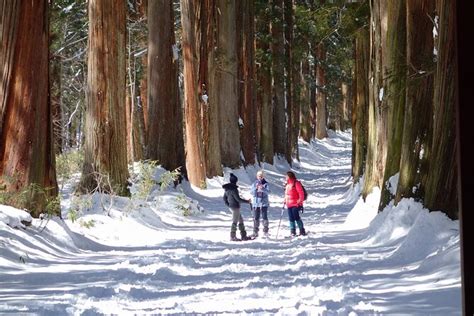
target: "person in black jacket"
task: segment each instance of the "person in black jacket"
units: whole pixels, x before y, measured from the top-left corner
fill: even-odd
[[[223,198],[225,203],[229,208],[232,212],[232,221],[230,237],[231,241],[236,241],[240,240],[236,236],[237,226],[237,222],[240,232],[241,236],[241,240],[246,240],[250,239],[247,235],[245,228],[243,219],[240,212],[240,203],[251,203],[251,199],[248,200],[242,199],[239,195],[237,183],[238,179],[232,172],[229,179],[230,183],[225,184],[222,186],[225,191]]]

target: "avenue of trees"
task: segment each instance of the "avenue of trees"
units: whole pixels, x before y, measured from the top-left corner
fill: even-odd
[[[82,176],[76,191],[84,193],[100,191],[129,196],[129,164],[138,161],[155,161],[168,170],[179,169],[192,185],[205,188],[206,179],[223,174],[223,168],[274,162],[276,156],[291,163],[299,158],[298,140],[324,139],[330,130],[352,130],[353,140],[352,174],[354,183],[363,180],[363,198],[376,186],[382,190],[380,210],[392,201],[410,197],[420,200],[429,210],[441,210],[454,219],[458,218],[456,110],[457,95],[456,2],[448,0],[331,0],[197,0],[193,1],[57,0],[0,0],[0,202],[27,209],[36,217],[45,212],[58,213],[57,158],[80,152]],[[388,180],[397,174],[399,186],[390,189]]]

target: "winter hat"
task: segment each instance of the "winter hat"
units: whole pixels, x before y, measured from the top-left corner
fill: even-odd
[[[230,177],[229,178],[230,182],[236,184],[238,180],[238,178],[232,173],[230,173]]]
[[[264,175],[262,170],[260,170],[255,174],[258,176],[262,176],[263,178]]]

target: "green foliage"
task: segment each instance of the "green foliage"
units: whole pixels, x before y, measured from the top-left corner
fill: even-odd
[[[80,221],[80,226],[89,229],[95,226],[95,221],[93,219],[86,221],[82,219]]]
[[[56,171],[58,180],[63,187],[66,181],[66,180],[70,179],[72,175],[82,172],[81,171],[84,159],[84,154],[83,150],[72,150],[61,154],[56,155]]]
[[[71,221],[73,223],[78,219],[79,215],[79,214],[78,210],[74,209],[71,209],[68,214],[68,217]]]
[[[183,194],[180,194],[177,198],[177,204],[176,208],[183,216],[187,217],[192,215],[192,209],[189,202],[188,198]]]
[[[15,182],[18,186],[19,185],[17,180],[12,177],[2,176],[0,179],[0,204],[10,205],[14,207],[25,209],[30,211],[34,209],[38,202],[45,202],[45,211],[48,215],[52,216],[59,213],[60,209],[60,197],[55,195],[51,197],[51,192],[55,188],[46,188],[36,183],[31,183],[22,187],[16,191],[11,191],[7,190],[7,183],[11,188]]]
[[[146,160],[138,162],[139,175],[138,173],[139,178],[136,184],[137,189],[135,193],[134,193],[132,197],[147,200],[156,182],[154,179],[154,175],[158,162],[153,160]]]
[[[162,191],[177,179],[180,174],[180,167],[177,168],[171,171],[167,171],[160,176],[160,190]]]

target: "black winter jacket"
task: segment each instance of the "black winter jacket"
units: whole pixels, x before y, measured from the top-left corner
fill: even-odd
[[[238,187],[236,184],[232,183],[228,183],[221,186],[224,188],[225,192],[223,197],[224,203],[225,201],[226,206],[233,208],[240,208],[240,203],[249,203],[249,201],[243,199],[239,196]]]

